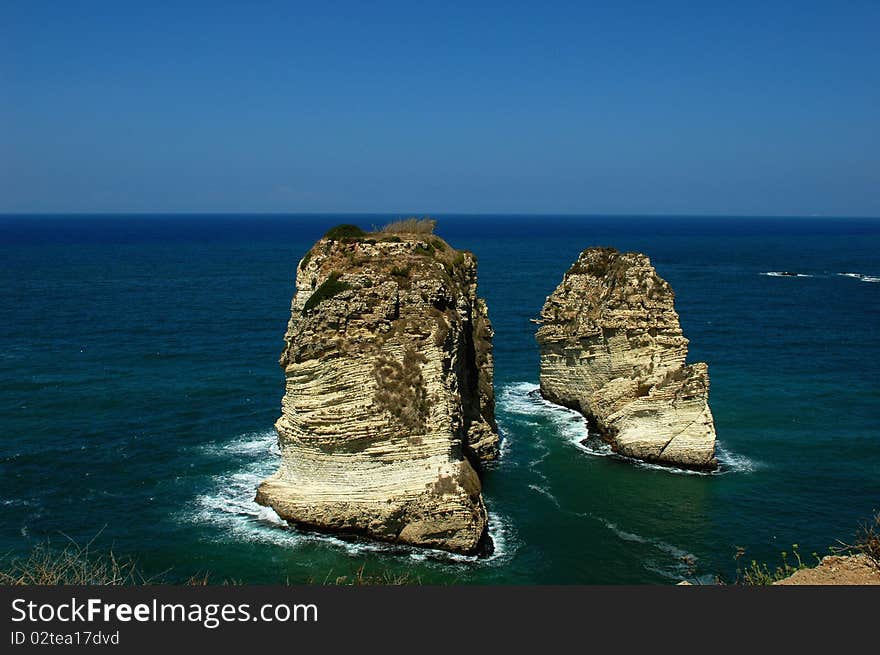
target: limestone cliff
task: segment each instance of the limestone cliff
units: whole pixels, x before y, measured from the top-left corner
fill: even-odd
[[[473,554],[485,541],[487,519],[478,473],[480,462],[498,457],[498,438],[494,415],[492,331],[485,302],[476,295],[476,261],[471,253],[456,250],[432,234],[364,234],[355,228],[333,231],[316,243],[300,262],[281,362],[287,380],[277,427],[282,458],[280,469],[260,485],[256,499],[293,524],[323,531],[359,534],[382,540]]]
[[[689,341],[683,336],[674,306],[674,294],[669,284],[658,276],[648,257],[639,253],[621,253],[611,248],[585,249],[543,306],[537,338],[541,351],[540,388],[546,399],[581,411],[617,453],[642,460],[697,469],[716,468],[714,423],[708,404],[708,366],[704,363],[685,365]]]

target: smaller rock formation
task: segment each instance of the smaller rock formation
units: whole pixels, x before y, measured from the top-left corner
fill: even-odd
[[[688,340],[683,336],[674,307],[674,294],[669,284],[658,276],[648,257],[639,253],[621,253],[611,248],[585,249],[543,306],[537,338],[541,351],[540,387],[543,398],[580,411],[617,453],[645,461],[696,469],[716,469],[714,420],[708,405],[708,366],[704,363],[686,365]]]

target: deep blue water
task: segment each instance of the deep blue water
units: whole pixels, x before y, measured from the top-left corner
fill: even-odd
[[[303,535],[285,528],[251,501],[256,483],[276,466],[272,427],[284,387],[278,363],[298,259],[328,227],[341,222],[381,225],[385,216],[12,216],[0,220],[0,552],[23,553],[47,539],[61,545],[68,537],[137,557],[145,569],[183,578],[198,570],[246,582],[321,581],[366,565],[367,571],[409,571],[426,582],[497,583],[661,583],[689,577],[734,576],[736,546],[747,547],[747,557],[774,561],[795,542],[803,553],[824,552],[880,507],[880,380],[875,367],[880,358],[880,220],[629,217],[441,216],[437,232],[457,247],[472,249],[479,258],[480,293],[487,298],[496,333],[496,394],[505,455],[483,480],[497,547],[494,556],[480,561]],[[584,435],[583,422],[570,412],[542,403],[527,393],[538,385],[538,358],[532,319],[580,250],[593,244],[645,251],[674,289],[692,360],[708,361],[723,471],[715,475],[691,475],[641,466],[586,452],[575,443]],[[794,271],[809,277],[768,277],[771,271]]]

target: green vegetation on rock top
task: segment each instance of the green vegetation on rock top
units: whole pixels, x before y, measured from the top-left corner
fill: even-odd
[[[350,224],[341,224],[329,229],[325,234],[324,238],[335,240],[341,240],[351,238],[358,239],[366,236],[366,233],[358,226]]]

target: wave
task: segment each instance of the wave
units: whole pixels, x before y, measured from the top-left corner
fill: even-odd
[[[797,273],[786,271],[770,271],[760,273],[760,275],[776,277],[789,277],[810,278],[815,276],[809,274]]]
[[[838,276],[841,276],[853,278],[859,280],[863,282],[874,283],[880,282],[880,277],[876,276],[859,273],[849,272],[843,272],[841,273],[837,273]]]
[[[752,459],[742,454],[735,453],[724,446],[720,441],[716,441],[716,458],[718,459],[720,468],[718,474],[730,472],[741,473],[752,473],[764,467],[763,463]]]
[[[511,446],[511,432],[502,421],[497,421],[499,438],[499,442],[498,459],[493,462],[487,462],[490,468],[496,468],[499,464],[508,462]]]
[[[638,468],[663,472],[675,475],[696,476],[717,476],[732,473],[752,473],[764,465],[743,455],[735,453],[725,448],[716,439],[716,450],[715,454],[718,461],[718,468],[710,471],[690,469],[678,467],[668,464],[653,463],[622,455],[613,451],[610,446],[599,438],[591,436],[586,445],[578,444],[581,449],[594,456],[611,457],[628,463]]]
[[[634,462],[639,464],[639,460],[632,459],[621,455],[613,451],[612,447],[597,434],[590,433],[586,439],[573,443],[577,448],[595,457],[613,457]]]
[[[444,564],[493,565],[509,561],[516,547],[511,521],[492,511],[488,512],[489,533],[493,541],[493,552],[488,556],[461,555],[444,551],[354,538],[346,539],[321,533],[302,531],[290,525],[272,509],[258,504],[254,500],[258,484],[277,469],[280,457],[275,431],[245,433],[226,443],[211,443],[201,447],[202,451],[216,456],[235,455],[241,465],[239,469],[212,476],[205,492],[195,497],[192,509],[179,513],[176,518],[181,521],[220,528],[216,540],[230,539],[258,542],[289,548],[297,548],[309,544],[317,544],[341,550],[353,556],[371,553],[409,557],[414,560]]]
[[[578,443],[589,436],[589,432],[586,420],[583,415],[576,411],[550,402],[541,397],[539,385],[527,382],[517,382],[504,386],[499,396],[499,404],[505,412],[527,418],[521,420],[532,427],[540,424],[528,419],[536,417],[547,419],[551,422],[560,434],[573,443]]]
[[[230,455],[262,455],[267,453],[273,456],[280,456],[280,450],[278,446],[278,437],[274,430],[242,434],[231,441],[221,443],[213,442],[203,445],[200,449],[208,455],[223,457]]]

